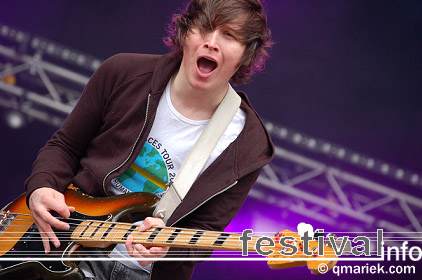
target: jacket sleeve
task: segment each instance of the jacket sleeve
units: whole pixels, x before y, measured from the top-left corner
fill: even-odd
[[[224,192],[214,197],[176,224],[176,227],[191,228],[209,231],[224,231],[225,228],[231,221],[238,212],[241,206],[245,200],[250,189],[258,177],[261,169],[259,169],[238,180],[237,184]],[[194,266],[197,261],[187,262],[179,262],[175,261],[171,262],[165,261],[161,262],[159,261],[154,264],[153,268],[152,279],[161,279],[159,276],[172,275],[178,279],[189,279],[183,272],[189,271],[189,267],[193,270]],[[205,258],[211,256],[213,250],[184,249],[178,248],[171,248],[166,256],[172,258],[178,257],[185,258]],[[180,274],[184,275],[179,278],[175,276]]]
[[[62,126],[53,136],[40,151],[33,165],[32,173],[25,183],[26,190],[28,199],[30,195],[35,189],[43,187],[49,187],[59,191],[63,192],[80,167],[79,161],[83,156],[90,141],[95,135],[102,123],[103,106],[105,102],[107,93],[111,91],[112,85],[110,79],[106,79],[113,67],[111,61],[105,61],[93,75],[86,86],[80,99],[75,107]]]

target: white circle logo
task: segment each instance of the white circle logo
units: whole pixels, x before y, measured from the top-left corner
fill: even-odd
[[[318,265],[318,272],[322,274],[324,274],[329,270],[327,265],[323,263],[322,263]]]

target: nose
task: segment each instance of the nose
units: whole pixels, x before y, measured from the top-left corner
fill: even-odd
[[[218,30],[214,30],[208,33],[207,32],[206,39],[204,44],[204,48],[206,48],[210,50],[218,52],[219,51],[218,42]]]

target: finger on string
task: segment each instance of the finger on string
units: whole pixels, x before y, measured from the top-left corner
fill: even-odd
[[[50,247],[49,240],[48,236],[44,233],[40,233],[42,240],[43,246],[45,250],[45,254],[48,254],[50,251]]]
[[[63,200],[63,203],[56,203],[50,208],[54,210],[64,218],[66,219],[70,217],[70,212],[69,206],[66,205]]]
[[[133,240],[133,236],[131,233],[127,238],[126,242],[125,243],[126,249],[129,254],[129,255],[133,257],[134,251],[135,250],[133,244],[132,246]]]
[[[59,240],[53,231],[51,230],[52,231],[47,231],[46,233],[48,237],[53,244],[56,248],[60,247],[60,242]]]
[[[139,230],[141,231],[145,231],[150,229],[152,227],[161,227],[165,226],[163,220],[158,218],[148,217],[144,219],[143,223],[139,226]]]
[[[42,217],[43,217],[44,222],[58,229],[64,230],[68,230],[70,228],[69,224],[62,221],[54,217],[47,211]]]
[[[47,254],[50,250],[50,246],[48,242],[49,239],[57,249],[60,245],[60,242],[58,238],[57,238],[48,221],[47,222],[41,219],[41,221],[36,222],[36,224],[39,230],[42,237],[47,237],[47,239],[43,239],[44,248],[48,251],[46,251]],[[49,216],[54,219],[50,214]],[[47,218],[48,220],[48,215]]]

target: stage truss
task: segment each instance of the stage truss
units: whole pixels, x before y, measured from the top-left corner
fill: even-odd
[[[313,159],[277,146],[275,159],[269,165],[265,166],[257,182],[257,186],[251,191],[250,196],[274,206],[302,215],[310,221],[315,221],[319,224],[323,224],[332,230],[348,232],[373,232],[380,228],[392,233],[392,237],[420,238],[422,231],[422,199],[411,194],[415,188],[402,183],[387,185],[376,182],[330,165],[325,162]]]
[[[30,120],[38,120],[58,128],[65,118],[71,111],[78,99],[91,74],[100,64],[100,60],[51,41],[40,37],[35,36],[0,23],[0,106],[7,109],[23,113]]]

